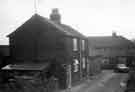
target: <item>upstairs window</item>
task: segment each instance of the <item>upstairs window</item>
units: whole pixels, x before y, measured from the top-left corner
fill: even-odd
[[[77,51],[78,49],[78,39],[77,38],[73,38],[73,51]]]
[[[81,45],[82,43],[82,49],[84,52],[85,48],[85,40],[82,40]]]

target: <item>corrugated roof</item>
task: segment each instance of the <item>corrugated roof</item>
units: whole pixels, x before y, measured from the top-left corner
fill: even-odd
[[[100,36],[98,37],[88,37],[89,45],[95,47],[95,48],[110,47],[126,47],[131,48],[135,47],[131,41],[121,36]]]
[[[30,19],[26,21],[23,25],[28,21],[30,21],[36,18],[37,19],[41,21],[49,24],[55,27],[60,31],[69,36],[73,36],[82,37],[84,38],[85,36],[80,33],[76,30],[72,28],[71,27],[64,24],[58,24],[48,19],[37,14],[33,15]],[[8,37],[12,36],[14,34],[18,31],[20,31],[16,29],[15,31],[8,35]],[[20,25],[20,27],[21,27],[21,26]]]
[[[49,65],[49,63],[44,63],[40,64],[12,64],[6,65],[6,66],[1,69],[3,70],[42,70],[48,67]]]

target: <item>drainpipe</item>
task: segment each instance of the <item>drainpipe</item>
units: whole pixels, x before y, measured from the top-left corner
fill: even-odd
[[[80,56],[80,80],[82,80],[82,52],[81,47],[82,49],[81,44],[81,39],[79,39],[80,41],[79,40],[80,52],[79,50]]]

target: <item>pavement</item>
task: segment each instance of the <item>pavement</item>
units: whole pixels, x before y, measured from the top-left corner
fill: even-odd
[[[114,76],[115,76],[115,72],[114,74],[113,71],[108,70],[110,71],[107,70],[103,71],[97,75],[95,76],[92,77],[94,78],[89,78],[89,79],[84,81],[84,82],[76,86],[72,87],[69,89],[63,90],[59,92],[91,92],[87,90],[91,89],[95,89],[97,86],[102,87],[104,83],[110,79]]]

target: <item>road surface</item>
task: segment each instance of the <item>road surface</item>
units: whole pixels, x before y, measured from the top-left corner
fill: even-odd
[[[125,87],[124,86],[124,82],[127,80],[128,74],[124,73],[126,74],[119,73],[115,73],[111,71],[105,71],[106,73],[101,76],[98,77],[98,78],[91,80],[88,82],[86,82],[86,83],[74,88],[73,88],[69,91],[67,92],[125,92],[123,91],[127,88]]]
[[[105,76],[104,77],[104,78],[98,81],[97,80],[97,84],[96,82],[95,84],[91,86],[87,89],[86,90],[85,92],[124,92],[125,88],[123,84],[124,84],[124,83],[127,79],[127,74],[113,73],[111,73]]]

